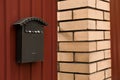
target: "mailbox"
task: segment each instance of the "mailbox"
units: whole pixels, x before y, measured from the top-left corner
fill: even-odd
[[[16,29],[16,43],[17,51],[16,49],[17,55],[16,54],[17,62],[19,63],[27,63],[32,62],[41,61],[43,60],[44,48],[44,26],[47,26],[47,23],[46,23],[42,20],[38,18],[34,17],[29,17],[27,18],[22,19],[18,21],[14,24],[14,25]]]

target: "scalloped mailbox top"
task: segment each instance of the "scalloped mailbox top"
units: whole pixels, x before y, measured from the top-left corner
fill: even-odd
[[[45,26],[49,25],[41,19],[36,17],[29,17],[21,19],[15,23],[14,24],[14,25],[18,25],[22,26],[30,22],[34,21],[39,23],[44,26]]]

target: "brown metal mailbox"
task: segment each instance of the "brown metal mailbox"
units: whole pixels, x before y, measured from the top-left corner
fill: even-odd
[[[19,63],[26,63],[39,61],[43,61],[44,49],[44,26],[47,26],[47,23],[46,23],[42,20],[38,18],[34,17],[27,17],[29,18],[25,18],[17,21],[14,25],[16,29],[16,35],[17,33],[16,37],[17,45],[17,51],[16,49],[17,54],[16,56],[18,64]]]

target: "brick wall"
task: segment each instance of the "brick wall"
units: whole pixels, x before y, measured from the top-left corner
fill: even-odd
[[[110,1],[108,0],[62,0],[58,1],[58,80],[111,80],[111,65],[110,46],[110,20],[109,13],[110,7],[109,5]]]

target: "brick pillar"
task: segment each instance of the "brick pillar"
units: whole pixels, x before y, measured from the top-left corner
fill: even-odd
[[[111,80],[111,65],[110,46],[110,20],[109,13],[110,7],[109,5],[110,1],[108,0],[62,0],[58,1],[58,80]]]

